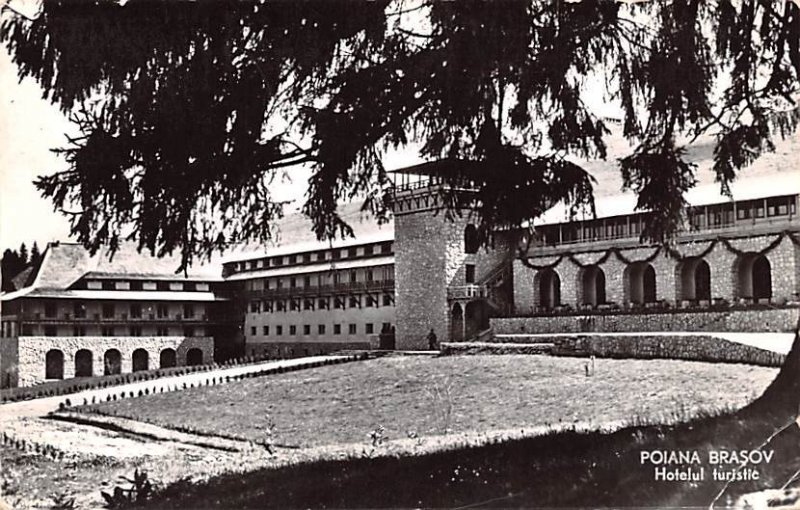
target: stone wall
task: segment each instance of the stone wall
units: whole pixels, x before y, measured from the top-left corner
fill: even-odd
[[[180,336],[160,337],[54,337],[24,336],[18,338],[18,362],[19,386],[28,386],[45,381],[45,358],[48,351],[55,349],[61,351],[64,356],[64,379],[74,377],[75,373],[75,355],[78,350],[87,349],[92,353],[92,375],[104,375],[104,353],[110,349],[117,349],[121,354],[121,373],[128,373],[132,371],[132,360],[133,350],[144,349],[148,352],[148,368],[159,368],[161,350],[169,348],[176,351],[177,366],[185,365],[188,349],[199,348],[203,354],[202,363],[208,363],[213,361],[214,346],[212,337],[184,337]]]
[[[769,366],[781,366],[785,359],[784,355],[750,346],[744,345],[707,335],[675,336],[645,336],[576,335],[567,337],[555,337],[551,354],[565,356],[594,356],[608,358],[673,359],[716,362],[744,363]]]
[[[792,332],[797,323],[800,307],[794,306],[787,306],[779,308],[755,307],[747,309],[731,309],[708,311],[681,311],[677,310],[645,313],[625,312],[597,314],[577,314],[525,317],[495,318],[490,321],[495,334],[536,333],[623,332],[700,331],[773,332]]]
[[[427,335],[432,327],[438,338],[445,338],[449,329],[449,317],[447,303],[447,248],[448,244],[445,221],[441,215],[434,217],[432,212],[422,212],[395,216],[395,295],[396,347],[403,350],[427,348]]]
[[[583,265],[598,264],[606,279],[606,301],[624,306],[631,301],[629,264],[646,261],[653,267],[656,277],[656,299],[674,304],[680,303],[684,298],[680,278],[682,261],[674,258],[665,250],[648,261],[657,248],[653,246],[640,246],[621,249],[621,254],[624,260],[613,253],[601,260],[607,252],[603,250],[585,248],[581,251],[576,247],[565,245],[563,249],[551,250],[548,255],[536,256],[536,252],[529,253],[528,263],[539,268],[558,262],[552,269],[558,274],[561,284],[561,303],[577,309],[584,303],[582,288]],[[800,247],[796,246],[788,236],[784,236],[780,243],[765,255],[771,267],[772,301],[778,303],[797,300],[800,292]],[[729,250],[722,242],[718,242],[703,258],[709,264],[711,299],[723,299],[733,302],[744,296],[738,272],[741,257]],[[528,314],[539,310],[539,295],[538,276],[542,270],[530,267],[518,260],[514,262],[514,307],[517,314]],[[751,237],[733,238],[727,240],[734,249],[750,253],[756,253],[764,249],[777,239],[778,234],[765,234]],[[711,240],[678,242],[676,249],[683,257],[695,257],[701,255],[711,244]]]

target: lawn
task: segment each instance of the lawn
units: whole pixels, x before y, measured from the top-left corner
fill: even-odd
[[[426,358],[398,356],[251,379],[218,386],[204,387],[89,406],[92,410],[172,427],[188,426],[205,433],[264,439],[266,423],[273,422],[275,443],[305,447],[337,443],[367,442],[369,432],[382,425],[386,439],[405,438],[411,431],[419,435],[520,428],[571,421],[599,423],[638,419],[655,422],[675,415],[686,418],[700,410],[738,409],[763,391],[776,374],[776,368],[666,360],[597,360],[594,376],[586,376],[585,359],[522,355]]]

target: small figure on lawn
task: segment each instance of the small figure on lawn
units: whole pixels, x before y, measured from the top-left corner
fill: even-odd
[[[430,351],[431,350],[436,350],[437,348],[437,337],[432,327],[427,337]]]

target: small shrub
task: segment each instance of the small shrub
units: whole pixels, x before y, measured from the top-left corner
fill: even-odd
[[[152,484],[148,479],[147,471],[140,471],[136,469],[132,478],[120,477],[121,480],[130,484],[130,488],[124,488],[120,486],[116,486],[111,494],[101,491],[101,495],[105,501],[105,507],[110,509],[125,508],[149,499],[153,492],[153,488]]]

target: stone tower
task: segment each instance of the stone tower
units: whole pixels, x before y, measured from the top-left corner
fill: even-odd
[[[501,271],[510,267],[509,252],[496,244],[494,249],[479,248],[475,219],[470,210],[462,210],[453,218],[447,218],[442,205],[442,191],[446,185],[440,177],[445,170],[449,174],[457,170],[453,161],[439,161],[399,170],[395,174],[395,187],[393,205],[395,237],[394,248],[395,255],[396,347],[403,350],[428,349],[428,334],[433,329],[439,342],[466,339],[487,328],[490,309],[487,289],[493,284],[492,277],[510,272]],[[472,193],[467,186],[458,193]]]

